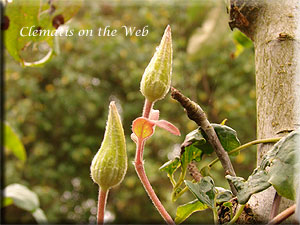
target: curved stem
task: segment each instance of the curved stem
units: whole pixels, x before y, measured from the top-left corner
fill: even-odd
[[[238,210],[232,219],[228,224],[229,225],[233,225],[237,220],[242,213],[244,209],[245,205],[240,205],[240,206]]]
[[[183,168],[180,174],[180,176],[173,189],[172,198],[173,201],[177,200],[176,199],[176,193],[177,189],[183,182],[186,174],[187,168]]]
[[[104,215],[107,199],[108,194],[109,190],[102,190],[99,186],[98,203],[98,207],[97,220],[97,224],[101,224],[102,225],[104,222]]]
[[[253,145],[264,143],[272,143],[277,142],[282,138],[278,137],[280,138],[275,138],[261,139],[252,141],[240,146],[229,152],[227,153],[230,155],[237,152],[245,149]],[[214,159],[212,162],[211,161],[208,165],[208,167],[212,167],[213,165],[219,161],[219,158]]]
[[[135,168],[138,175],[148,195],[152,201],[154,205],[161,215],[166,222],[171,225],[175,225],[174,221],[165,209],[155,193],[148,179],[144,169],[142,157],[143,153],[144,145],[144,141],[138,140],[137,147],[135,163]]]
[[[213,211],[214,224],[217,225],[219,220],[218,219],[218,213],[216,208],[211,210]]]
[[[176,181],[174,179],[173,175],[171,175],[167,174],[167,175],[169,178],[171,182],[173,187],[176,185]]]
[[[148,118],[149,118],[151,110],[153,106],[153,103],[149,101],[146,99],[144,104],[143,113],[143,117]]]

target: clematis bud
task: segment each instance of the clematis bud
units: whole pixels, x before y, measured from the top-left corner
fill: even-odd
[[[146,98],[150,102],[154,102],[161,99],[165,97],[169,90],[171,82],[172,66],[172,46],[171,29],[169,25],[168,25],[165,31],[159,46],[156,51],[145,71],[142,78],[140,88],[142,93]]]
[[[93,159],[90,169],[91,171],[91,176],[94,182],[98,184],[102,190],[106,190],[117,185],[121,183],[124,178],[127,168],[127,159],[126,146],[124,132],[121,122],[121,120],[114,102],[111,102],[109,108],[109,114],[103,141],[99,150]]]

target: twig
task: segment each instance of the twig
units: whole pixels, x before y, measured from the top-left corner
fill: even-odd
[[[216,134],[214,129],[209,122],[204,112],[199,105],[192,101],[177,90],[176,89],[172,87],[171,90],[171,94],[172,98],[178,101],[186,110],[187,114],[189,118],[197,123],[204,131],[208,137],[208,140],[214,149],[225,171],[226,176],[228,174],[232,176],[236,176],[235,172],[232,165],[228,155],[221,144]],[[235,188],[231,182],[229,181],[230,186],[233,193],[234,195],[238,194]]]
[[[272,219],[267,225],[272,225],[279,224],[289,217],[294,213],[296,208],[296,204],[293,205],[282,212]]]
[[[281,197],[276,191],[274,198],[271,210],[269,217],[270,222],[278,213],[279,211],[279,209],[281,199]]]
[[[200,172],[197,167],[195,162],[190,162],[192,163],[189,163],[187,168],[188,168],[189,173],[197,183],[198,182],[201,180],[202,176]]]

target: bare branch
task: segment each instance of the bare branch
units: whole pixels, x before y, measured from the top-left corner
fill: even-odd
[[[188,168],[189,173],[197,183],[198,182],[201,180],[202,176],[200,172],[197,167],[195,162],[190,162],[192,163],[189,163],[187,168]]]
[[[211,125],[206,116],[205,113],[200,106],[185,96],[180,92],[174,88],[172,86],[171,90],[171,94],[172,98],[178,101],[186,110],[188,117],[192,120],[197,123],[197,125],[201,127],[204,131],[207,134],[209,143],[211,144],[215,151],[225,171],[226,176],[227,175],[236,176],[235,172],[232,165],[229,157],[227,153],[224,149],[220,142],[214,129]],[[237,192],[235,188],[231,182],[229,182],[232,191],[236,196]]]
[[[272,225],[279,224],[289,217],[294,213],[296,208],[296,204],[293,205],[282,212],[272,219],[267,225]]]

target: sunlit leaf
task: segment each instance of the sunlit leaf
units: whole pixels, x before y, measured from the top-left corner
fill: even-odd
[[[172,175],[180,165],[180,159],[176,157],[174,160],[171,160],[167,162],[159,168],[160,171],[164,171],[168,173],[170,175]]]
[[[4,42],[7,50],[15,60],[19,61],[24,66],[39,66],[49,61],[52,57],[54,53],[54,33],[59,26],[65,23],[73,16],[77,13],[81,5],[81,1],[59,1],[55,0],[51,1],[44,1],[29,0],[25,1],[12,1],[7,3],[5,9],[5,18],[9,22],[4,34],[5,35]],[[47,51],[43,52],[39,51],[30,53],[29,48],[36,49],[38,45],[42,46],[41,48],[45,49],[47,45]],[[46,31],[39,35],[33,35],[33,32],[38,32],[40,31]],[[27,54],[29,56],[28,60]]]
[[[46,216],[44,212],[41,208],[39,208],[35,210],[32,214],[35,219],[38,222],[36,223],[43,224],[48,223],[47,217]]]
[[[189,145],[191,146],[186,147],[184,151],[184,152],[181,153],[181,166],[184,168],[186,168],[188,164],[194,160],[198,162],[201,160],[202,155],[202,151],[198,148],[193,145]]]
[[[13,204],[13,199],[9,197],[6,197],[2,198],[2,207],[5,207],[10,205]]]
[[[186,220],[191,214],[198,211],[202,211],[208,208],[209,207],[205,204],[204,204],[197,199],[196,199],[192,201],[183,205],[181,205],[177,208],[175,222],[177,224],[179,224]]]
[[[17,158],[23,161],[27,160],[26,159],[26,152],[23,144],[17,135],[10,126],[6,123],[4,125],[4,147],[8,150],[12,152]]]
[[[19,184],[10,184],[12,185],[8,185],[4,190],[4,197],[8,197],[12,199],[14,204],[18,207],[24,209],[24,210],[32,212],[39,208],[39,200],[37,195],[26,187],[26,186]]]

